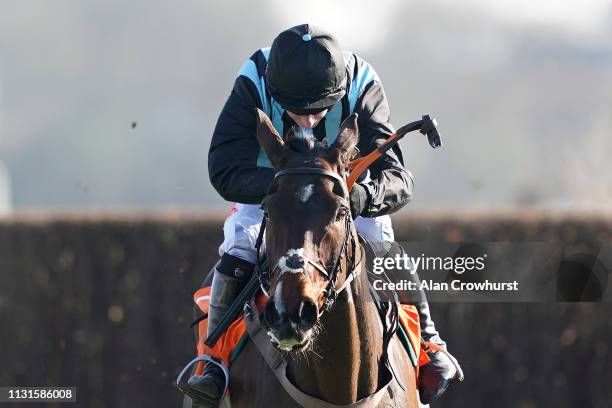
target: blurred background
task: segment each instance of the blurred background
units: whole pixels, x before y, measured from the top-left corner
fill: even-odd
[[[486,0],[416,2],[394,0],[337,2],[313,1],[300,3],[276,1],[236,2],[181,1],[177,4],[157,1],[0,1],[0,181],[2,209],[79,207],[84,208],[227,207],[209,183],[206,164],[208,147],[216,119],[231,89],[238,69],[254,50],[269,45],[281,30],[303,22],[317,23],[335,32],[343,46],[362,55],[377,69],[389,97],[393,123],[398,127],[427,113],[437,117],[446,146],[435,152],[414,135],[403,143],[406,165],[414,173],[416,185],[413,209],[448,208],[497,208],[517,205],[577,210],[610,209],[612,205],[612,66],[612,2],[605,0],[589,0],[581,2]]]
[[[405,162],[415,177],[414,202],[394,216],[397,239],[410,242],[559,241],[586,246],[612,240],[612,27],[612,1],[436,0],[425,2],[393,0],[313,1],[299,3],[267,0],[234,2],[134,0],[130,1],[0,0],[0,365],[0,385],[77,385],[80,407],[179,406],[181,397],[172,384],[179,369],[193,356],[194,346],[190,329],[191,295],[216,259],[223,218],[230,208],[212,188],[207,175],[207,153],[213,128],[240,66],[256,49],[268,46],[280,31],[299,23],[319,24],[334,32],[344,47],[358,53],[376,68],[389,98],[393,123],[398,127],[428,112],[437,118],[445,146],[435,152],[416,134],[402,142]],[[466,371],[466,383],[452,388],[434,407],[611,407],[612,313],[606,303],[523,304],[519,303],[434,303],[434,319]],[[600,285],[605,293],[610,264]]]

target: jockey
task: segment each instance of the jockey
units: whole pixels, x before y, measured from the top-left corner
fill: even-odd
[[[221,258],[215,269],[208,315],[208,332],[209,336],[253,272],[256,259],[255,244],[263,214],[259,206],[273,180],[274,171],[256,138],[256,108],[263,110],[270,118],[277,131],[285,138],[290,131],[301,137],[311,137],[332,144],[343,120],[353,112],[357,113],[360,138],[358,148],[363,155],[371,152],[393,134],[387,100],[380,80],[373,68],[356,54],[341,50],[334,36],[314,26],[305,24],[288,29],[277,36],[271,47],[256,51],[242,66],[235,81],[233,89],[221,113],[214,131],[208,157],[209,176],[214,187],[224,199],[234,203],[231,214],[224,223],[224,240],[219,249]],[[404,168],[401,149],[396,145],[370,166],[368,176],[354,184],[350,194],[350,205],[357,229],[370,242],[394,242],[394,236],[389,215],[410,202],[413,188],[413,176]],[[456,375],[456,368],[445,353],[430,353],[432,362],[421,368],[421,399],[425,403],[441,394]],[[207,364],[202,375],[191,377],[188,384],[207,400],[218,401],[225,386],[224,372],[215,364]],[[446,345],[437,332],[426,301],[416,303],[420,317],[422,337],[446,349]]]

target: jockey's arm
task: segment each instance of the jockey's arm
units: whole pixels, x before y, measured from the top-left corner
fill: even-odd
[[[208,166],[210,181],[219,194],[227,201],[249,204],[259,204],[264,197],[273,179],[274,172],[272,168],[257,167],[257,159],[260,148],[255,135],[256,124],[255,107],[262,108],[258,93],[253,83],[243,76],[239,76],[236,80],[232,91],[221,112],[214,131],[208,155]]]
[[[365,217],[373,217],[392,213],[397,211],[407,204],[411,199],[413,190],[413,178],[410,172],[404,168],[402,154],[398,144],[397,144],[369,167],[371,181],[360,182],[367,192],[367,198],[361,215]],[[388,104],[382,85],[379,81],[372,81],[357,100],[355,111],[359,115],[358,120],[360,139],[358,147],[363,157],[382,144],[388,137],[394,133],[394,129],[390,123],[390,116]]]

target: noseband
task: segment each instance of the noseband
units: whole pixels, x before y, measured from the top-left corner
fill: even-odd
[[[340,260],[346,256],[349,244],[356,248],[356,242],[353,234],[351,234],[350,226],[351,216],[349,210],[345,217],[345,229],[344,236],[341,248],[334,261],[332,268],[328,268],[313,260],[305,256],[301,256],[304,262],[311,265],[329,279],[327,285],[323,291],[325,296],[324,301],[325,305],[319,313],[319,317],[331,308],[335,301],[339,293],[346,289],[361,271],[361,267],[362,258],[355,262],[355,250],[349,261],[349,268],[347,272],[349,274],[340,288],[336,289],[337,282],[340,270]],[[257,275],[262,291],[269,297],[270,280],[273,272],[279,267],[278,262],[270,269],[263,265],[261,251],[267,219],[267,215],[264,215],[256,243],[256,251],[257,255],[256,268]],[[274,180],[284,176],[297,175],[310,175],[326,177],[330,178],[342,188],[344,198],[348,198],[348,189],[346,185],[346,180],[336,173],[322,168],[299,167],[282,170],[275,173]],[[306,267],[302,270],[306,275]]]

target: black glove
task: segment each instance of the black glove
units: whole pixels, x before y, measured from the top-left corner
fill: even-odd
[[[350,206],[351,214],[353,219],[359,216],[363,211],[366,207],[366,205],[368,198],[368,194],[366,188],[359,184],[355,183],[352,188],[349,195]]]
[[[463,381],[463,373],[457,370],[458,364],[457,360],[453,357],[442,352],[427,352],[430,362],[422,366],[419,370],[419,382],[418,386],[420,398],[422,404],[427,404],[439,398],[454,381]]]

